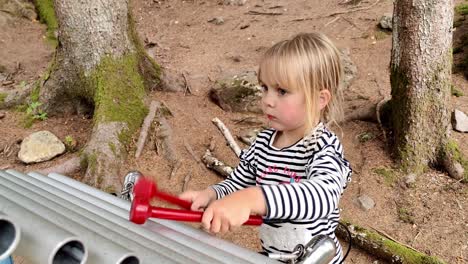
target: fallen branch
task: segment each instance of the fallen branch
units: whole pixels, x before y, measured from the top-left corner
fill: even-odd
[[[78,157],[74,157],[62,163],[55,166],[43,169],[38,170],[34,170],[39,173],[46,175],[50,173],[56,173],[65,175],[69,175],[79,170],[80,168],[80,158]]]
[[[200,167],[204,170],[205,170],[204,166],[201,165],[201,161],[197,155],[195,153],[189,144],[184,140],[184,146],[189,154],[190,154]]]
[[[185,73],[182,73],[182,74],[184,81],[185,84],[183,85],[185,85],[184,96],[188,93],[187,92],[191,94],[193,94],[191,88],[190,84],[189,83]]]
[[[161,104],[160,103],[156,101],[152,101],[150,105],[149,112],[144,121],[142,127],[137,143],[137,148],[135,154],[135,158],[139,158],[144,147],[145,142],[146,142],[148,131],[155,117],[157,109],[159,108]]]
[[[253,15],[267,15],[274,16],[283,15],[283,13],[277,12],[263,12],[251,10],[246,13],[246,14]]]
[[[212,121],[220,130],[226,139],[228,143],[231,148],[235,153],[237,157],[239,157],[241,152],[241,150],[237,143],[235,141],[232,135],[228,129],[224,124],[222,121],[217,118],[214,118]]]
[[[191,178],[191,174],[187,174],[184,179],[183,187],[182,188],[182,192],[186,191],[188,183],[189,182]]]
[[[341,11],[333,13],[332,13],[326,16],[333,16],[341,14],[345,14],[355,12],[369,9],[376,5],[380,0],[375,0],[377,1],[372,4],[366,7],[358,8],[350,10],[345,11]]]
[[[209,168],[213,170],[223,177],[227,178],[233,170],[233,168],[227,165],[223,162],[214,157],[210,151],[211,150],[207,150],[202,158],[203,163]]]
[[[178,162],[178,158],[176,152],[173,147],[174,146],[172,138],[172,130],[169,125],[169,124],[165,117],[160,116],[154,131],[155,145],[156,151],[158,154],[162,153],[165,158],[169,161],[172,167]]]
[[[440,264],[446,263],[436,257],[430,256],[416,250],[400,243],[394,240],[377,233],[343,220],[341,223],[347,226],[347,227],[351,233],[352,244],[357,246],[371,254],[391,263],[412,264],[423,264],[427,263]],[[346,229],[340,225],[337,225],[336,233],[339,237],[344,238],[348,237]]]

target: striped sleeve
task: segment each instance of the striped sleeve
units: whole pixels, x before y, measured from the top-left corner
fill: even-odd
[[[256,176],[255,156],[254,156],[256,141],[248,149],[241,152],[239,164],[228,177],[227,179],[217,184],[211,186],[215,191],[217,195],[217,199],[220,199],[236,191],[252,186],[256,185]]]
[[[337,152],[333,146],[327,146],[313,156],[314,158],[308,161],[307,180],[296,183],[275,185],[265,185],[261,187],[266,200],[267,206],[267,213],[266,218],[272,219],[309,220],[314,220],[322,218],[332,213],[338,206],[339,200],[349,178],[351,173],[351,169],[348,162]]]

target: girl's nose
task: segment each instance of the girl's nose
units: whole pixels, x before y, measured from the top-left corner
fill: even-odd
[[[274,97],[272,93],[264,92],[262,96],[262,102],[265,106],[270,107],[274,107],[275,103],[275,99],[272,97]]]

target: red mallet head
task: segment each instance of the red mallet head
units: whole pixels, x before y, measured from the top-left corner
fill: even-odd
[[[144,224],[151,215],[151,209],[150,202],[152,198],[156,195],[156,187],[155,183],[149,180],[144,178],[140,178],[135,185],[133,191],[134,197],[131,208],[130,213],[130,221],[139,224]]]

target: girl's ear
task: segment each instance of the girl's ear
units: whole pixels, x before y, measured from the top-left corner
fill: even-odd
[[[330,101],[331,99],[331,94],[328,89],[324,89],[319,92],[319,109],[322,110],[325,108]]]

